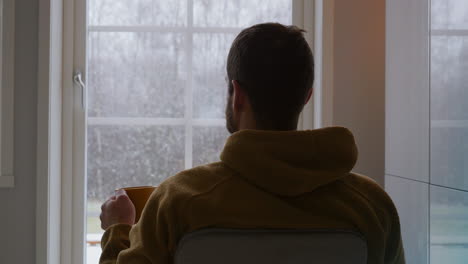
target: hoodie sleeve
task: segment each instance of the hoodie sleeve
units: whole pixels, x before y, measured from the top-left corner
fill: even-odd
[[[101,245],[103,251],[100,258],[100,263],[105,264],[116,263],[118,256],[120,252],[129,248],[130,244],[129,234],[131,227],[130,225],[122,224],[116,224],[109,227],[105,232],[102,238]]]
[[[132,227],[120,224],[112,226],[106,230],[102,239],[102,252],[99,264],[169,264],[176,246],[177,240],[181,232],[176,228],[175,220],[180,218],[173,215],[170,204],[167,200],[168,195],[158,189],[150,198],[146,206],[138,223]]]

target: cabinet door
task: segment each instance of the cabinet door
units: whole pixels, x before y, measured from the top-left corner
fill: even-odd
[[[429,236],[428,230],[429,224],[429,206],[428,202],[429,192],[429,184],[404,178],[387,175],[385,179],[386,190],[393,200],[398,211],[401,225],[401,231],[405,253],[406,263],[428,264]]]
[[[401,0],[387,1],[386,48],[386,169],[386,174],[409,178],[420,181],[429,182],[429,105],[430,101],[429,76],[429,0],[417,0],[413,1]]]

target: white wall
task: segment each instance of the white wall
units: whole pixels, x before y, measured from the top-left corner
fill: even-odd
[[[383,186],[384,180],[385,138],[385,0],[335,0],[334,26],[334,93],[333,124],[347,127],[354,133],[359,149],[359,159],[354,171],[370,176]]]
[[[36,116],[37,102],[37,61],[38,55],[37,51],[38,45],[38,0],[15,0],[16,9],[15,14],[15,102],[15,122],[14,126],[15,136],[15,163],[14,167],[15,177],[15,187],[8,189],[0,189],[0,263],[30,264],[35,262],[35,226],[36,182],[35,178],[36,172],[36,134],[37,120]]]

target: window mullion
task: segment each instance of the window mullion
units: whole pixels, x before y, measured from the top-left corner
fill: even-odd
[[[431,36],[468,36],[468,30],[464,29],[433,29],[429,32],[431,32]]]
[[[192,123],[193,115],[192,111],[193,107],[193,91],[192,74],[193,65],[192,61],[193,32],[192,33],[193,25],[193,0],[187,0],[187,15],[188,13],[187,21],[186,42],[187,74],[185,100],[186,104],[185,105],[186,109],[185,114],[186,123],[185,124],[185,168],[188,169],[192,167],[193,163],[193,143],[192,145],[193,137],[193,128]]]

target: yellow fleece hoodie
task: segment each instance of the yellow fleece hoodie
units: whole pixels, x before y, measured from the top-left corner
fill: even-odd
[[[350,172],[357,160],[357,149],[352,134],[345,128],[334,127],[308,131],[271,131],[243,130],[232,135],[227,141],[219,162],[187,170],[165,180],[151,196],[138,223],[133,227],[121,224],[114,225],[107,229],[102,239],[102,247],[101,264],[144,264],[148,263],[161,264],[172,263],[178,242],[184,234],[206,227],[239,228],[315,228],[319,229],[328,228],[347,229],[359,232],[366,238],[368,247],[368,263],[405,263],[397,212],[390,198],[380,186],[370,179]]]

